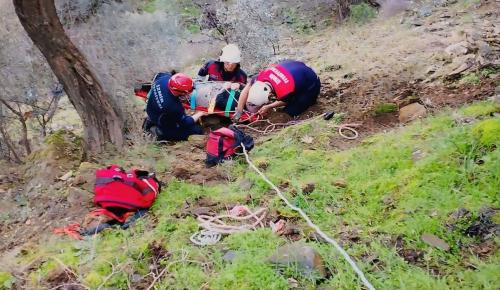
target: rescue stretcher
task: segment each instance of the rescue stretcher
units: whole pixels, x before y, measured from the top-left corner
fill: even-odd
[[[234,90],[229,90],[229,95],[224,108],[217,107],[216,104],[217,96],[225,90],[223,87],[224,82],[213,82],[210,81],[206,82],[194,82],[194,89],[190,96],[184,98],[180,98],[182,104],[185,109],[195,112],[196,111],[200,111],[205,112],[223,117],[231,118],[235,115],[235,110],[231,108],[233,103],[237,102]],[[142,98],[146,103],[151,86],[151,83],[140,83],[134,87],[134,92],[135,96]],[[246,111],[243,112],[238,122],[253,122],[261,119],[260,115]]]

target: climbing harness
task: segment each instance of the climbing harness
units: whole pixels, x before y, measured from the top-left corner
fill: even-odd
[[[315,224],[312,221],[302,209],[298,207],[293,205],[283,194],[279,188],[274,184],[254,165],[249,156],[246,150],[243,147],[243,152],[245,156],[247,162],[252,169],[261,176],[262,179],[267,183],[276,191],[278,195],[286,204],[289,207],[300,214],[310,227],[314,229],[318,234],[328,242],[334,246],[351,266],[363,283],[369,290],[375,290],[374,286],[368,281],[363,272],[359,268],[349,255],[336,241],[329,237]]]

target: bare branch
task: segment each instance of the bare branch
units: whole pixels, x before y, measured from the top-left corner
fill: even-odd
[[[18,154],[17,153],[14,146],[13,147],[12,141],[6,130],[3,125],[3,122],[0,122],[0,132],[8,148],[12,154],[14,158],[14,162],[18,163],[22,163],[22,161]]]
[[[7,106],[7,109],[20,118],[23,118],[22,113],[18,111],[17,111],[11,106],[10,105],[7,101],[0,97],[0,101],[6,108]]]

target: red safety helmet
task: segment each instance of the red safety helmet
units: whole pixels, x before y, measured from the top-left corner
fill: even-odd
[[[177,73],[170,78],[168,83],[168,87],[174,96],[181,96],[189,94],[193,91],[193,82],[192,78],[185,74],[181,73]]]

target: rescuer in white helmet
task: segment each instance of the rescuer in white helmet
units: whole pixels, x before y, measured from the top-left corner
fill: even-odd
[[[199,70],[198,75],[200,77],[206,77],[208,74],[208,81],[223,81],[245,85],[247,81],[247,76],[245,72],[240,68],[241,53],[237,45],[233,44],[227,44],[222,50],[218,61],[213,60],[209,61]]]

